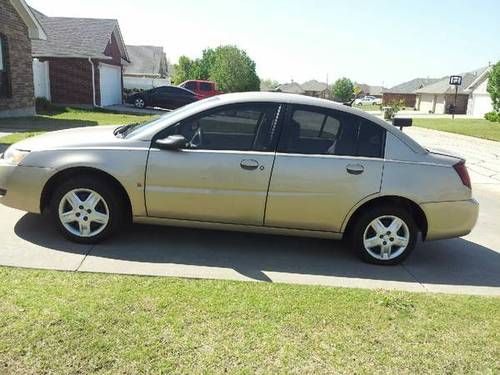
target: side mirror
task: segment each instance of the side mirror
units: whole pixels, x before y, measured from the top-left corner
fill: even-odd
[[[411,127],[412,125],[412,118],[397,118],[397,117],[392,120],[393,125],[400,128],[401,131],[403,127]]]
[[[187,141],[185,137],[181,135],[171,135],[164,139],[160,139],[155,142],[156,146],[160,149],[165,150],[178,150],[186,147],[188,142]]]

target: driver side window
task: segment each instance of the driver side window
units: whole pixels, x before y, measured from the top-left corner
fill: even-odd
[[[193,118],[183,121],[176,126],[175,134],[183,135],[194,149],[213,150],[260,151],[266,151],[271,149],[272,135],[272,128],[276,114],[277,105],[272,104],[257,104],[230,106]]]

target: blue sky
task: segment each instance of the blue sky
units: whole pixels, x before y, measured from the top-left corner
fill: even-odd
[[[91,0],[79,1],[57,0],[27,0],[30,5],[50,16],[117,18],[127,44],[163,45],[170,61],[176,62],[180,54],[198,58],[204,48],[227,44],[235,44],[244,49],[257,62],[257,71],[261,78],[271,78],[283,82],[293,80],[300,82],[310,79],[326,80],[327,74],[330,81],[345,76],[362,83],[391,86],[416,77],[439,77],[475,69],[500,60],[500,0],[414,0],[410,1],[382,0],[373,1],[295,0],[175,0]]]

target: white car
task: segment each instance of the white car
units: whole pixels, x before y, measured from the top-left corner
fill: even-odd
[[[364,96],[364,97],[356,99],[354,102],[355,105],[378,105],[382,104],[382,100],[383,99],[372,96]]]

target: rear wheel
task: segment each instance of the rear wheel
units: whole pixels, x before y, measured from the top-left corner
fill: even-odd
[[[70,240],[81,243],[98,243],[120,229],[125,222],[125,213],[120,197],[120,193],[102,181],[87,177],[79,177],[63,183],[54,193],[52,197],[50,210],[52,218],[59,230]]]
[[[412,252],[415,247],[418,234],[418,229],[412,216],[407,210],[398,207],[382,206],[370,208],[360,215],[353,228],[352,235],[352,243],[357,253],[364,261],[375,264],[386,265],[391,265],[400,263]]]

